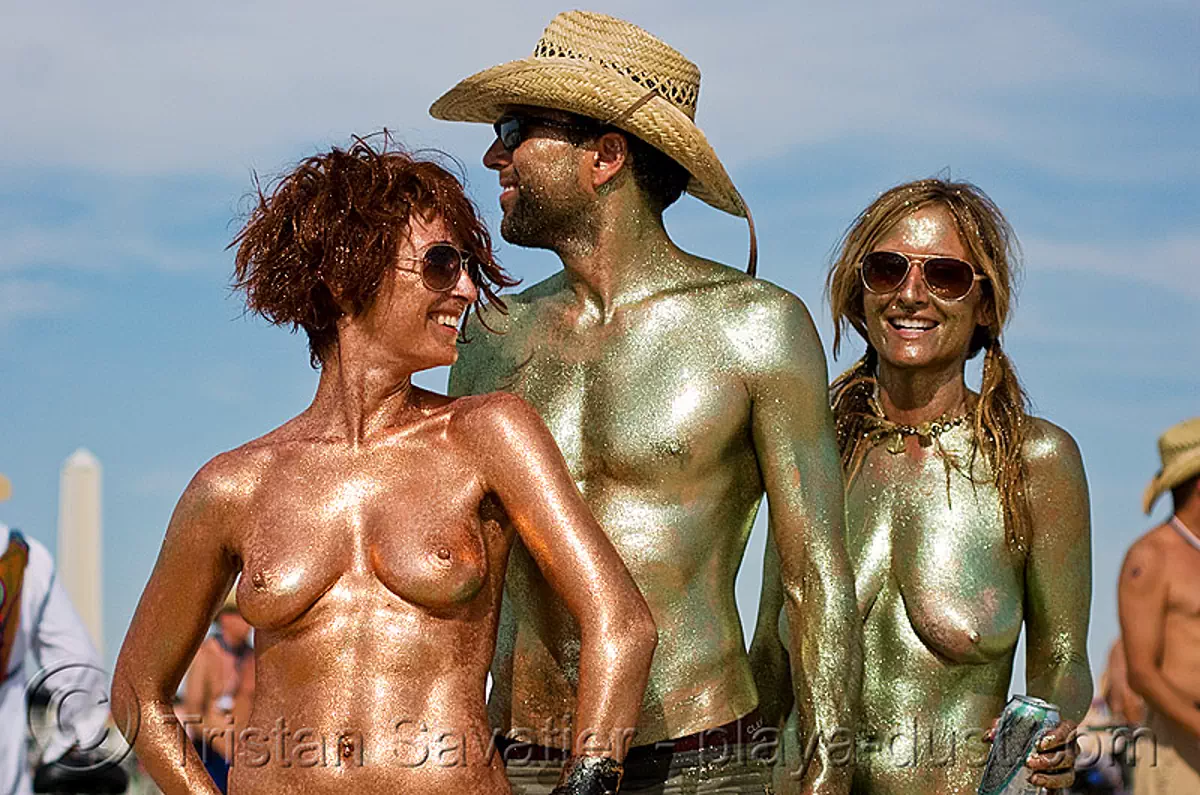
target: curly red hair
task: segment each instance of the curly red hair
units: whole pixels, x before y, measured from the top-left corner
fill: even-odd
[[[336,149],[307,158],[276,182],[268,197],[257,184],[255,208],[230,246],[236,246],[234,289],[245,290],[247,308],[278,324],[306,330],[312,363],[316,369],[337,340],[336,321],[344,313],[333,293],[355,315],[370,307],[388,270],[396,264],[398,247],[414,211],[425,217],[440,217],[471,259],[470,277],[479,291],[479,300],[505,309],[498,290],[517,284],[495,261],[490,234],[456,176],[432,160],[417,157],[403,149],[386,132],[356,139],[348,150]]]

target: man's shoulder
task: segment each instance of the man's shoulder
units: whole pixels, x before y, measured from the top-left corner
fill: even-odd
[[[708,260],[696,259],[693,268],[693,278],[687,280],[677,293],[693,298],[707,310],[723,310],[729,321],[734,323],[749,322],[756,324],[786,324],[812,320],[802,299],[786,289],[765,280],[753,277],[738,269]]]
[[[1156,526],[1139,537],[1130,548],[1130,555],[1136,551],[1141,554],[1162,556],[1165,560],[1172,559],[1178,553],[1191,549],[1191,545],[1168,523],[1163,523]]]
[[[211,634],[205,637],[198,648],[194,659],[197,661],[207,662],[214,657],[221,653],[221,648],[216,636]]]
[[[520,291],[504,297],[506,301],[511,300],[514,305],[521,307],[527,307],[543,300],[555,297],[563,292],[566,288],[566,276],[565,271],[559,270],[547,277],[527,287]]]
[[[1142,535],[1131,545],[1125,556],[1120,577],[1122,585],[1137,587],[1140,583],[1161,584],[1161,578],[1173,552],[1175,534],[1168,524],[1160,524]]]
[[[712,271],[712,280],[694,286],[690,291],[695,297],[695,306],[704,326],[712,328],[730,344],[737,359],[751,371],[773,371],[781,367],[790,368],[800,362],[811,362],[820,367],[824,379],[824,353],[811,315],[801,299],[786,289],[725,266],[719,271]]]
[[[565,271],[560,270],[540,281],[533,284],[518,292],[502,296],[506,306],[506,315],[509,323],[520,323],[544,307],[570,297]]]
[[[565,276],[561,271],[518,292],[501,295],[502,305],[484,304],[471,313],[466,330],[468,339],[473,343],[477,338],[483,343],[475,349],[502,343],[506,335],[530,326],[540,310],[565,294]]]

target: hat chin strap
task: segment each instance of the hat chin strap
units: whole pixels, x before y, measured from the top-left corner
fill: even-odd
[[[749,276],[756,277],[757,257],[757,242],[755,226],[749,207],[743,199],[742,205],[745,211],[749,233],[749,256],[748,265],[746,271]]]
[[[638,110],[659,94],[657,87],[649,91],[624,111],[606,122],[607,125],[618,126],[629,119]]]

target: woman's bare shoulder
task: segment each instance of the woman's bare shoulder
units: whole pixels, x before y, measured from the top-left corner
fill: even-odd
[[[264,473],[276,459],[281,443],[286,443],[286,437],[272,437],[282,429],[277,429],[269,434],[217,455],[203,465],[192,478],[180,500],[179,507],[209,511],[226,509],[235,510],[249,503],[253,498]]]
[[[1082,457],[1078,445],[1069,432],[1046,419],[1030,415],[1026,422],[1026,436],[1023,449],[1023,456],[1027,466],[1040,467],[1067,467],[1073,469],[1082,469]]]
[[[478,395],[466,396],[452,399],[452,427],[459,432],[473,435],[488,434],[521,428],[533,423],[540,426],[541,420],[538,414],[523,398],[508,392],[491,392]]]

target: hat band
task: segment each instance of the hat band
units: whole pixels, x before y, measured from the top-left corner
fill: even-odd
[[[649,91],[624,111],[606,122],[607,125],[619,126],[630,118],[638,110],[657,96],[660,96],[658,89],[654,88]]]

